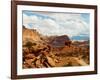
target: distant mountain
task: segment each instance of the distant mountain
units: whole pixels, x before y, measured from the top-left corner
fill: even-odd
[[[65,41],[70,41],[70,39],[67,35],[63,35],[61,36],[57,36],[53,37],[51,41],[48,43],[55,47],[60,47],[65,46]],[[49,40],[50,40],[50,39],[49,38]]]
[[[89,45],[89,40],[84,40],[86,41],[74,41],[73,40],[72,45],[80,47],[85,47],[86,48],[87,47],[88,49]]]

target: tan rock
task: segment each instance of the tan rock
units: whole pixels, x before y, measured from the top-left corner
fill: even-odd
[[[36,60],[36,67],[39,68],[42,66],[40,60],[38,60],[40,59]]]
[[[55,65],[55,61],[51,58],[47,56],[46,56],[48,63],[53,67],[57,66]]]

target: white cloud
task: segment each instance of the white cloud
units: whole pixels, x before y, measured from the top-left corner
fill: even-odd
[[[49,13],[51,14],[47,13],[45,14],[45,13],[41,13],[43,14],[47,15],[46,16],[52,17],[51,18],[46,18],[41,20],[40,17],[39,17],[35,15],[29,16],[25,14],[23,14],[23,25],[28,28],[34,29],[38,29],[36,30],[39,31],[41,34],[46,35],[51,35],[49,36],[54,35],[64,35],[66,34],[72,37],[72,36],[76,36],[81,34],[85,34],[89,35],[89,24],[86,23],[82,18],[80,14],[72,14],[58,13],[60,14],[54,13]],[[34,25],[30,27],[28,24],[31,23]],[[53,18],[54,19],[50,19],[52,18]]]

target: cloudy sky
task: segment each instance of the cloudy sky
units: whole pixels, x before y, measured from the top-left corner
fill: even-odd
[[[90,20],[90,14],[88,13],[71,13],[63,12],[65,13],[49,12],[39,12],[27,11],[23,11],[23,25],[27,28],[31,29],[35,29],[41,33],[41,34],[50,36],[57,35],[67,35],[72,39],[82,40],[89,39],[89,34],[90,22],[89,18]]]

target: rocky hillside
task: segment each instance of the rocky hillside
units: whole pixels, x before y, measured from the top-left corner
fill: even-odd
[[[43,41],[41,39],[41,35],[34,29],[28,29],[23,26],[23,33],[22,31],[23,35],[22,37],[23,43],[26,43],[28,41]]]
[[[46,36],[44,39],[43,36],[36,31],[37,30],[32,29],[28,29],[24,27],[23,28],[23,68],[35,68],[50,67],[55,67],[55,64],[56,58],[54,58],[54,53],[53,55],[51,47],[48,43],[47,45],[45,38],[46,40]]]

